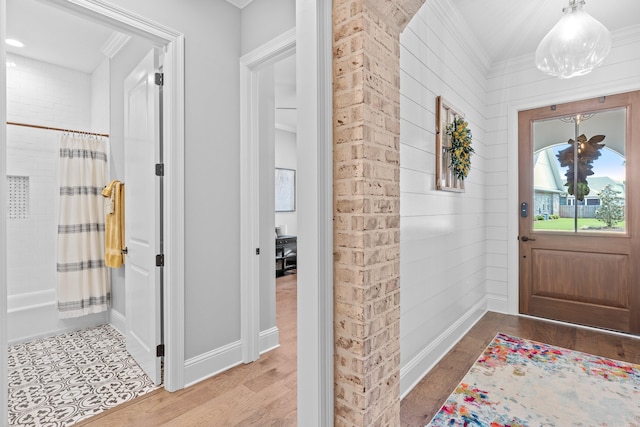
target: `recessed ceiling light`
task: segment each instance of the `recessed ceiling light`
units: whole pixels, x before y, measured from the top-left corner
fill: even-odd
[[[17,40],[13,39],[6,39],[6,44],[16,47],[24,47],[24,44],[21,42]]]

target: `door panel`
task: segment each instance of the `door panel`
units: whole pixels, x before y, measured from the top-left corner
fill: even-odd
[[[640,91],[519,112],[519,202],[528,204],[529,215],[519,214],[519,247],[520,313],[632,333],[640,333],[640,290],[634,285],[640,279],[638,258],[640,247],[639,179],[640,151],[637,146],[640,142]]]
[[[158,182],[154,170],[159,154],[159,139],[158,116],[159,94],[155,81],[154,51],[150,51],[125,80],[125,203],[126,208],[125,229],[125,237],[128,250],[125,266],[126,324],[126,337],[127,349],[145,372],[158,385],[161,381],[161,360],[156,355],[156,346],[161,343],[161,335],[160,272],[155,263],[155,256],[159,253],[160,233],[159,219],[160,203]]]
[[[563,299],[573,301],[604,305],[621,308],[629,309],[628,266],[628,256],[624,254],[612,254],[535,249],[532,253],[532,295],[537,296]],[[609,286],[599,286],[605,282]]]

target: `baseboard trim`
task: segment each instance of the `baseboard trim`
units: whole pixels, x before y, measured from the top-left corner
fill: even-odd
[[[188,387],[223,372],[242,363],[242,343],[240,340],[223,346],[185,361],[185,387]]]
[[[487,311],[488,302],[486,296],[471,308],[453,324],[442,333],[404,366],[400,370],[400,396],[402,400],[422,379],[480,319]]]
[[[508,298],[504,296],[494,295],[487,295],[487,310],[490,311],[506,314],[509,314],[509,303]]]
[[[238,341],[231,343],[185,361],[185,387],[188,387],[204,380],[212,377],[241,364],[242,362],[242,343],[239,339]],[[279,347],[279,331],[277,326],[260,332],[259,338],[260,354],[265,353]]]
[[[126,317],[121,313],[113,309],[109,309],[109,324],[113,327],[119,332],[126,337]]]
[[[259,337],[259,350],[261,355],[277,348],[280,346],[279,341],[279,331],[276,325],[275,327],[260,332]]]

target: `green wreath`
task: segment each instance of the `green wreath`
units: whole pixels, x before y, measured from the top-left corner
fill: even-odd
[[[453,122],[447,125],[446,129],[446,133],[450,138],[450,146],[444,148],[450,155],[451,159],[450,168],[458,179],[463,180],[467,177],[470,169],[471,161],[471,155],[475,150],[471,147],[472,139],[472,135],[467,123],[461,118],[456,118]]]

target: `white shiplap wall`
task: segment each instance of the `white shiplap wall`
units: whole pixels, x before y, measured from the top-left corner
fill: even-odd
[[[401,35],[400,116],[401,257],[400,266],[401,294],[401,394],[405,395],[427,371],[464,333],[486,311],[486,250],[487,214],[507,206],[487,204],[486,175],[496,167],[492,158],[495,150],[486,140],[486,120],[485,115],[487,58],[463,25],[457,25],[460,19],[448,0],[431,0],[423,6]],[[470,174],[465,182],[466,193],[452,193],[435,190],[435,102],[439,94],[464,112],[473,134],[474,155]]]
[[[517,189],[517,112],[522,110],[640,89],[640,25],[614,32],[614,47],[603,65],[587,76],[566,80],[546,76],[535,68],[532,54],[495,64],[489,64],[487,57],[469,34],[449,0],[433,0],[426,3],[401,35],[401,348],[401,394],[405,395],[412,387],[487,309],[516,314],[518,310],[517,229],[518,202]],[[435,191],[435,98],[439,94],[464,111],[473,131],[475,153],[464,195]]]
[[[517,313],[518,308],[517,221],[519,202],[517,192],[518,173],[517,166],[517,115],[518,111],[550,105],[586,99],[640,89],[640,25],[620,30],[613,34],[613,48],[603,65],[588,75],[567,80],[563,80],[546,76],[535,68],[533,54],[494,65],[487,75],[486,145],[493,148],[487,154],[491,160],[487,163],[486,186],[486,199],[488,204],[495,207],[487,212],[487,288],[489,309]]]
[[[486,309],[514,313],[518,312],[517,227],[518,204],[517,187],[517,111],[640,89],[640,26],[631,27],[614,33],[614,47],[603,65],[589,75],[569,80],[547,77],[534,67],[532,54],[489,66],[486,56],[463,25],[455,25],[459,18],[448,0],[433,0],[424,5],[401,36],[401,358],[401,395],[405,394]],[[465,112],[474,134],[475,155],[465,194],[453,194],[435,191],[435,98],[442,95]]]

